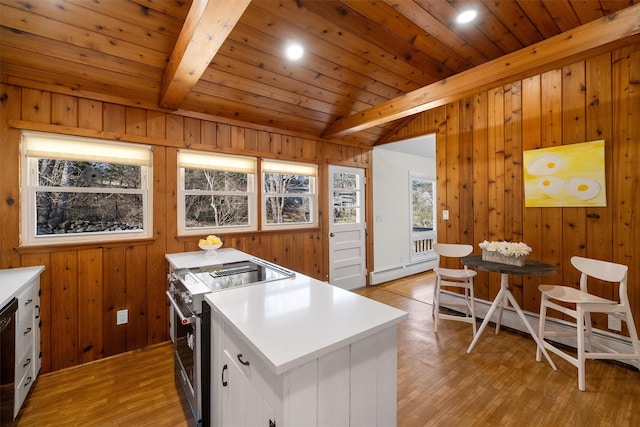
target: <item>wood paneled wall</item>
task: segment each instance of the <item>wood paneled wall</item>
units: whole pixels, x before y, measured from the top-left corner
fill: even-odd
[[[328,164],[340,164],[369,168],[369,150],[339,145],[271,131],[87,99],[24,87],[1,85],[0,151],[3,162],[0,174],[0,268],[39,265],[46,267],[41,279],[42,373],[53,371],[168,340],[168,304],[165,296],[167,265],[164,254],[196,250],[198,237],[178,237],[177,232],[176,187],[177,183],[176,157],[178,148],[182,147],[317,163],[319,167],[320,226],[312,229],[281,232],[261,232],[238,234],[221,234],[227,247],[232,247],[325,281],[328,273],[325,211],[328,205],[325,178]],[[154,144],[153,209],[154,238],[145,241],[59,247],[19,248],[20,199],[19,176],[19,146],[20,128]],[[129,323],[116,326],[116,311],[129,309]]]
[[[636,326],[640,327],[640,173],[638,166],[640,155],[640,48],[637,44],[598,55],[562,68],[552,70],[479,93],[422,114],[397,133],[393,141],[436,132],[437,182],[438,210],[449,209],[449,221],[438,220],[438,241],[472,244],[480,254],[477,244],[485,240],[524,241],[533,248],[532,257],[558,266],[557,275],[543,277],[512,277],[513,293],[525,311],[539,312],[540,295],[536,286],[542,282],[578,285],[579,276],[568,260],[575,255],[608,260],[629,266],[629,290]],[[599,139],[605,139],[607,207],[524,208],[522,151]],[[499,289],[499,275],[478,272],[476,296],[486,300],[493,299]],[[610,287],[594,281],[592,289],[602,296],[610,298],[618,296]],[[596,327],[607,330],[607,320],[604,315],[594,318]]]

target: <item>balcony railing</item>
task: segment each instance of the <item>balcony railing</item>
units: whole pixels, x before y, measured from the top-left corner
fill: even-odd
[[[418,261],[432,254],[433,254],[433,245],[436,241],[436,231],[431,228],[413,227],[411,235],[411,242],[412,246],[411,259],[412,262]]]

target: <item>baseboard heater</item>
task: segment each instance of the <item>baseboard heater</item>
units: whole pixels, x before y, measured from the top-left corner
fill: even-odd
[[[437,257],[434,258],[393,268],[370,273],[370,284],[375,285],[398,279],[430,270],[437,266]]]
[[[593,333],[594,341],[598,340],[615,351],[628,353],[633,352],[633,348],[630,339],[624,336],[597,329],[593,329]],[[501,325],[528,334],[528,332],[522,321],[515,311],[510,307],[504,309]],[[463,303],[461,295],[451,292],[443,291],[441,298],[441,305],[453,310],[459,310],[459,304]],[[569,331],[575,328],[568,322],[559,319],[547,317],[547,326],[548,330],[559,331]],[[485,319],[491,305],[490,301],[475,299],[476,318]],[[525,316],[535,331],[538,331],[539,314],[524,311]],[[569,347],[576,348],[576,339],[571,337],[554,337],[554,341],[558,342]],[[638,361],[630,360],[620,360],[620,362],[634,367],[640,370],[640,365]],[[490,328],[488,325],[483,334],[495,332],[495,327]],[[496,322],[498,314],[496,310],[493,315],[491,321]],[[482,337],[478,343],[481,344]]]

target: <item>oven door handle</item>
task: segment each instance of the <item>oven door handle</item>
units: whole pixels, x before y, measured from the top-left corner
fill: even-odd
[[[196,319],[196,315],[188,316],[188,317],[183,314],[179,306],[175,300],[171,292],[166,290],[166,294],[175,311],[178,315],[182,324],[185,325],[189,324],[194,323]]]

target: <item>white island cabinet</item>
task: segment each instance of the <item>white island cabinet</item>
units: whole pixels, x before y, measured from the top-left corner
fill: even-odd
[[[397,350],[396,333],[397,325],[408,317],[405,312],[297,273],[295,278],[287,279],[208,294],[205,299],[212,309],[211,413],[213,426],[396,426],[397,388]]]
[[[15,321],[15,364],[14,419],[18,414],[24,401],[40,370],[40,310],[39,306],[40,274],[44,270],[44,266],[35,266],[0,270],[0,308],[15,298],[19,301]]]

